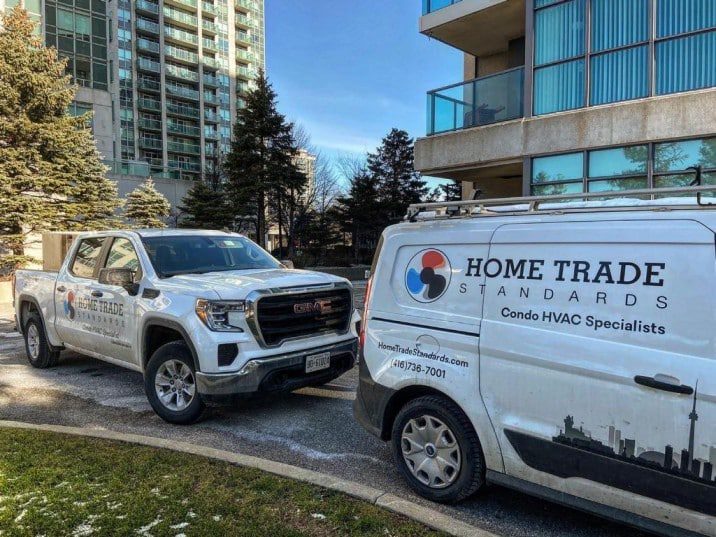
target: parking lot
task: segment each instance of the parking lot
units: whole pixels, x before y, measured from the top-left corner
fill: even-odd
[[[357,385],[357,368],[322,388],[309,388],[278,397],[247,401],[236,407],[216,410],[202,423],[189,427],[177,427],[166,424],[153,413],[144,395],[140,374],[71,353],[63,353],[59,366],[46,370],[33,369],[27,364],[21,339],[11,332],[11,322],[6,309],[0,321],[0,419],[96,428],[168,438],[262,457],[303,467],[381,488],[420,503],[428,504],[408,491],[394,467],[389,447],[365,432],[353,419],[351,407]],[[498,487],[492,488],[457,506],[433,506],[459,519],[499,535],[514,536],[542,535],[547,536],[633,536],[642,534],[630,528],[615,525],[592,516]]]

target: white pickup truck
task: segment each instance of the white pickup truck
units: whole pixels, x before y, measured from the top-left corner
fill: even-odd
[[[356,357],[356,336],[352,286],[347,280],[326,274],[288,269],[243,235],[219,232],[178,230],[140,230],[80,234],[58,272],[17,270],[14,294],[17,327],[24,335],[28,358],[33,367],[44,368],[56,364],[61,350],[68,349],[143,373],[147,398],[158,415],[170,423],[187,424],[199,419],[208,403],[225,403],[249,394],[283,391],[327,383],[353,367]]]

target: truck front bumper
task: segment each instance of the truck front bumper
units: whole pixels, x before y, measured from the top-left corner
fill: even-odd
[[[357,339],[353,338],[337,344],[308,349],[303,351],[251,360],[238,372],[223,374],[196,373],[197,391],[208,401],[222,401],[234,397],[262,393],[292,391],[303,387],[325,383],[343,374],[354,366],[357,354]],[[310,356],[330,352],[330,367],[310,373],[305,372],[306,357]]]

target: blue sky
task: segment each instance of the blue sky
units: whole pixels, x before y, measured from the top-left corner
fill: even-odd
[[[418,33],[421,0],[265,0],[267,73],[279,97],[279,108],[290,120],[303,125],[310,135],[312,143],[323,155],[333,158],[350,153],[359,154],[373,150],[392,127],[403,128],[413,137],[424,136],[426,121],[426,91],[460,81],[462,76],[462,56],[458,51]]]

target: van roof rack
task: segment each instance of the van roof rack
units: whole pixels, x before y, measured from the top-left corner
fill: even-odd
[[[716,203],[703,201],[702,194],[706,192],[716,192],[716,186],[699,186],[677,187],[654,189],[642,189],[623,191],[597,192],[521,197],[482,199],[462,201],[429,202],[410,205],[405,220],[413,221],[431,219],[482,216],[504,216],[534,213],[551,213],[638,210],[664,210],[671,207],[678,207],[679,209],[708,208],[716,209]],[[691,193],[696,199],[696,203],[690,203],[690,198],[682,197]],[[608,198],[613,201],[622,200],[629,203],[608,203]],[[667,199],[662,199],[666,196],[674,196]]]

